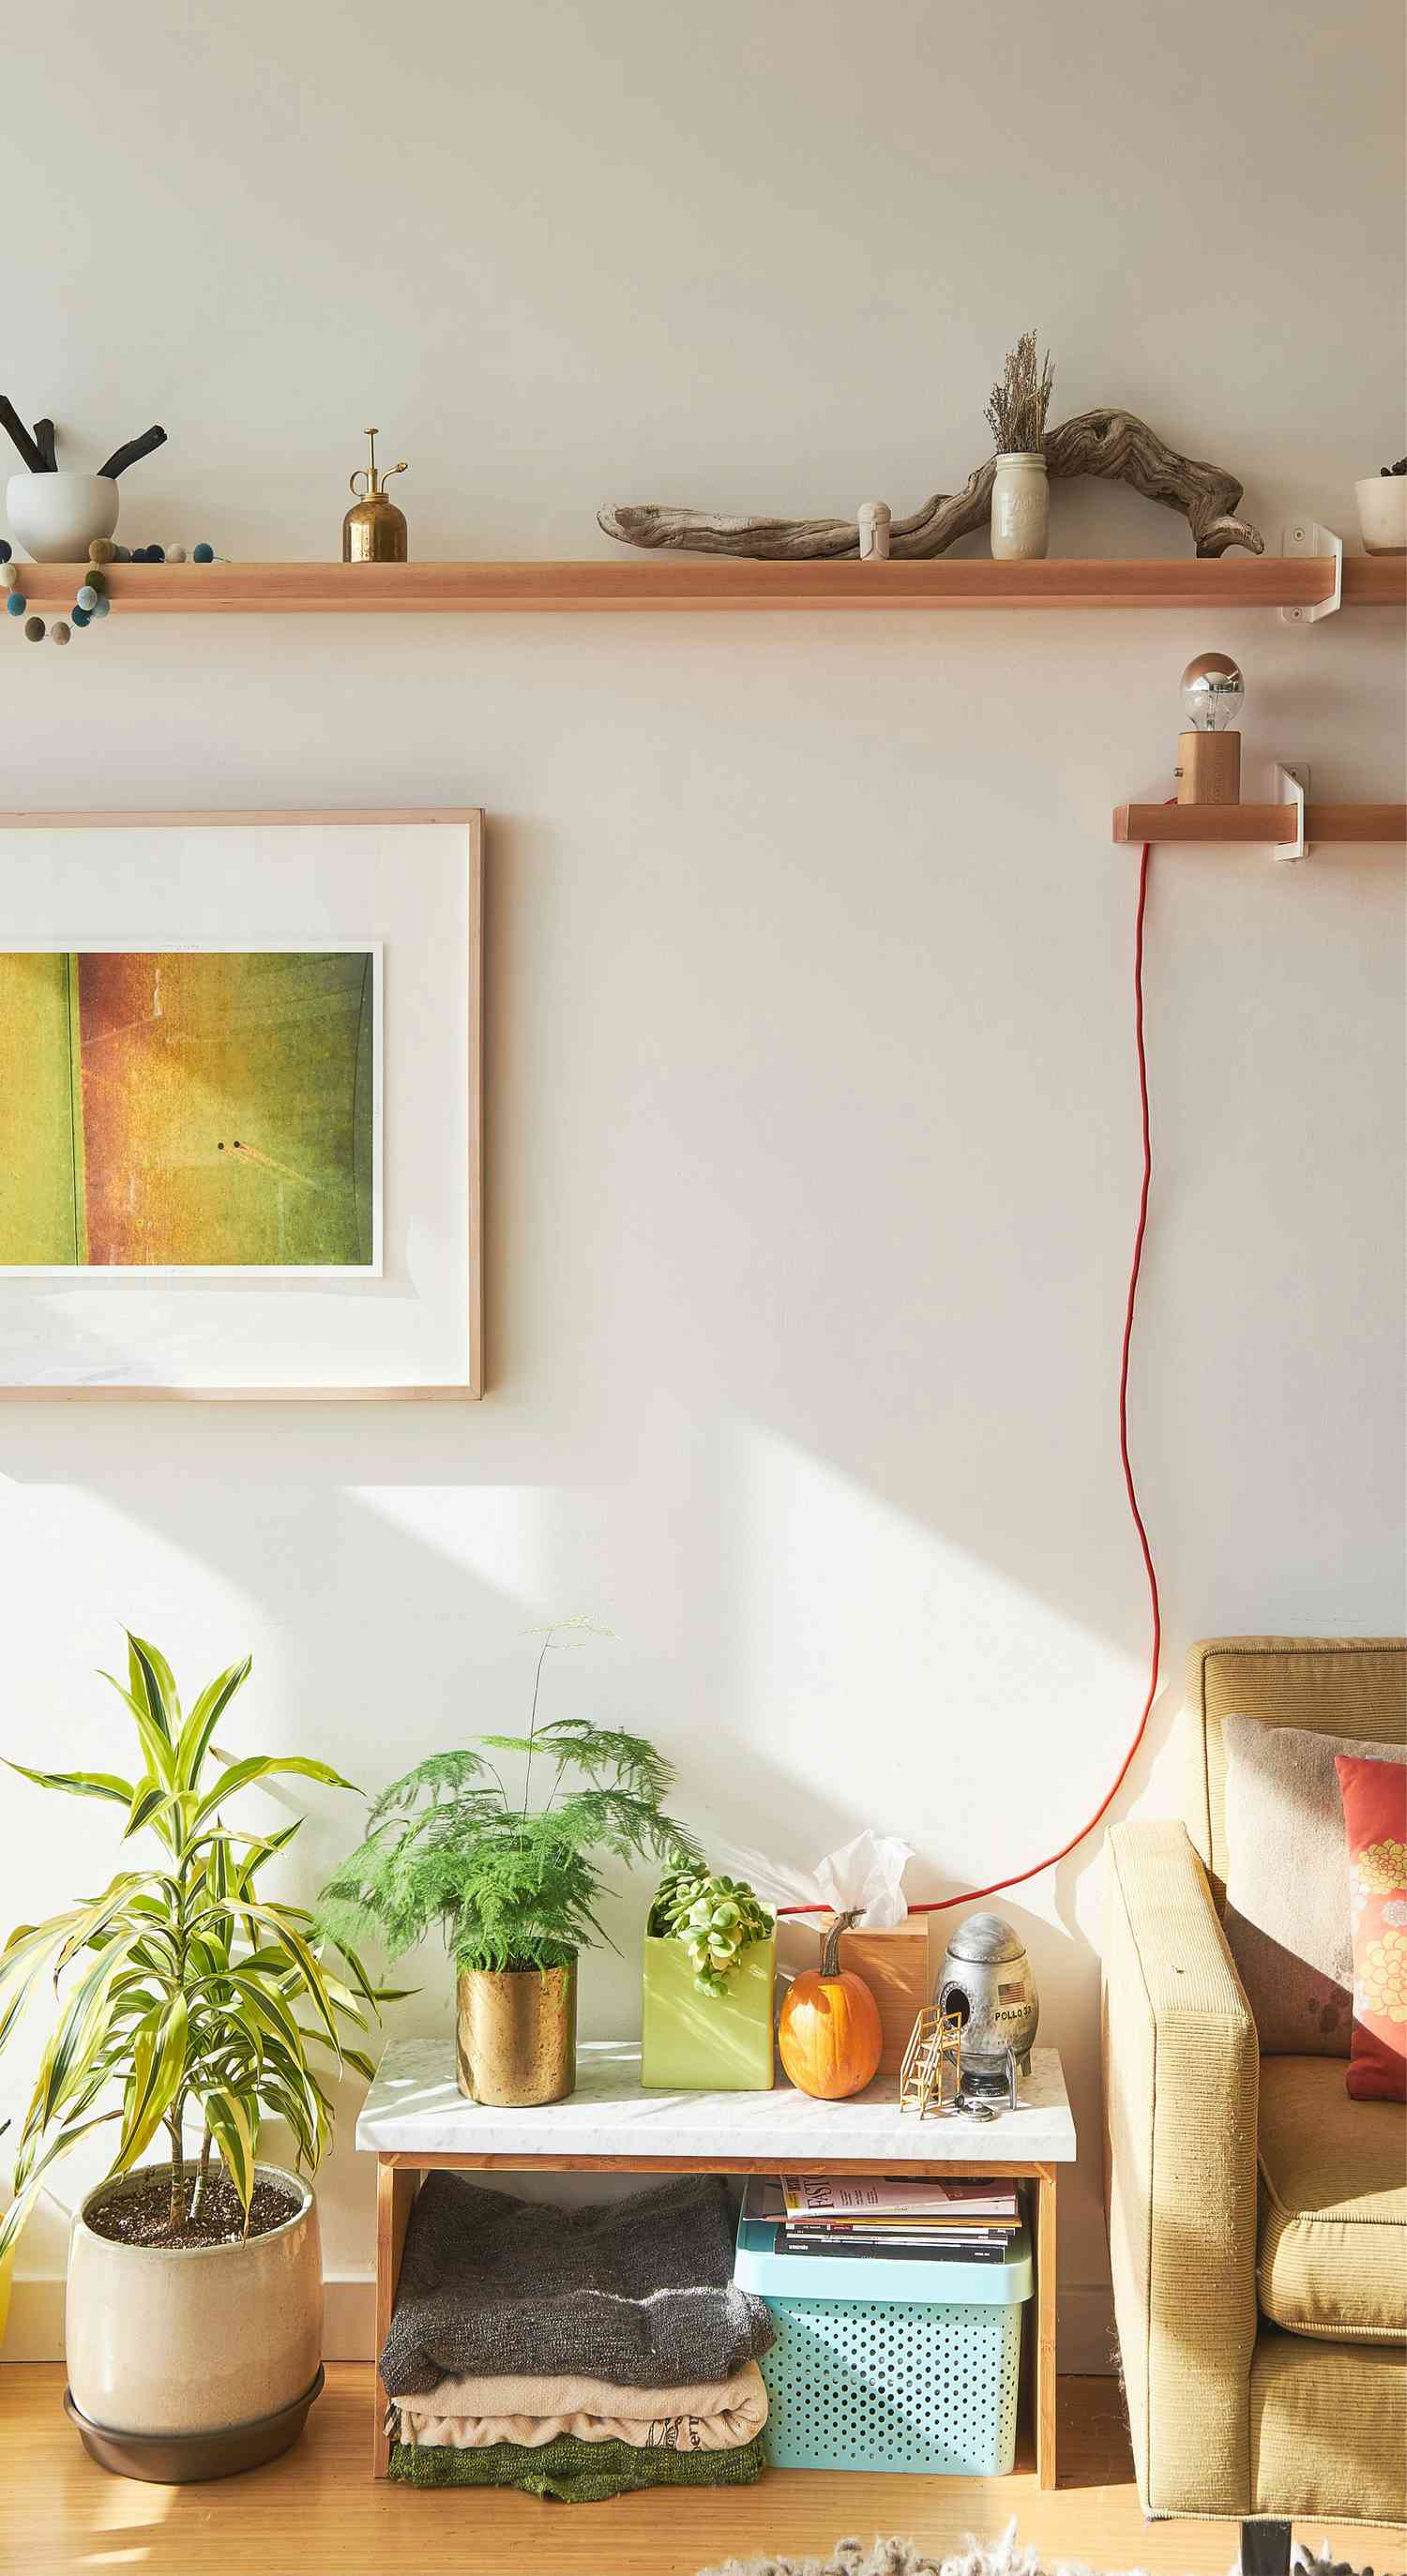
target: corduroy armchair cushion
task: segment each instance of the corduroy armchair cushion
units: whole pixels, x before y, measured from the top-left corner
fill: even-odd
[[[1328,1735],[1399,1745],[1407,1739],[1407,1638],[1334,1639],[1250,1636],[1204,1640],[1189,1649],[1185,1735],[1187,1760],[1186,1823],[1192,1841],[1207,1867],[1218,1907],[1224,1903],[1226,1870],[1225,1759],[1221,1736],[1221,1719],[1232,1713]]]
[[[1248,2385],[1252,2512],[1284,2519],[1318,2518],[1337,2523],[1397,2524],[1407,2519],[1407,2375],[1400,2350],[1382,2344],[1316,2341],[1264,2325],[1257,2341]]]
[[[1308,2056],[1276,2056],[1262,2060],[1258,2143],[1260,2210],[1257,2276],[1259,2303],[1264,2314],[1287,2331],[1310,2336],[1386,2342],[1407,2338],[1407,2117],[1390,2102],[1355,2102],[1346,2095],[1340,2063]]]

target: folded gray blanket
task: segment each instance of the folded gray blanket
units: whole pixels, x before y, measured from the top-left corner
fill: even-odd
[[[603,2206],[565,2209],[473,2185],[454,2172],[429,2173],[411,2210],[394,2313],[380,2358],[381,2381],[392,2398],[431,2389],[446,2375],[577,2373],[642,2389],[725,2379],[769,2349],[775,2334],[763,2300],[733,2285],[733,2237],[726,2186],[719,2177],[686,2177]]]

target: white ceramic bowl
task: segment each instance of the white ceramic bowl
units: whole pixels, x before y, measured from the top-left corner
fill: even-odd
[[[1371,554],[1399,554],[1407,552],[1407,475],[1380,475],[1359,480],[1355,486],[1362,539],[1366,551]]]
[[[15,473],[6,485],[6,508],[10,532],[36,562],[85,562],[92,540],[111,537],[118,523],[119,493],[117,481],[110,476],[57,472],[41,474]]]

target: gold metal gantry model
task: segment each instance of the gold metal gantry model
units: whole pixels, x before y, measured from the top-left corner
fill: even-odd
[[[935,2004],[920,2010],[905,2050],[900,2077],[900,2111],[916,2110],[921,2118],[931,2111],[955,2106],[961,2085],[961,2014],[945,2011]],[[951,2091],[945,2088],[945,2070],[952,2067]]]

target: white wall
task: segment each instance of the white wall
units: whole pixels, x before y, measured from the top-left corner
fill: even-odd
[[[1143,1696],[1147,1612],[1115,1454],[1114,1373],[1138,1174],[1129,982],[1136,855],[1109,846],[1113,802],[1167,791],[1185,659],[1224,645],[1247,667],[1247,792],[1277,752],[1309,758],[1322,795],[1400,797],[1401,666],[1388,616],[1361,612],[1305,632],[1262,615],[112,622],[61,657],[0,636],[6,802],[39,806],[480,801],[489,809],[490,1397],[479,1409],[5,1409],[6,1751],[76,1765],[109,1757],[117,1706],[91,1677],[130,1619],[194,1678],[251,1646],[239,1746],[321,1751],[366,1782],[523,1707],[534,1620],[584,1610],[617,1632],[554,1676],[562,1707],[612,1710],[657,1734],[702,1825],[802,1861],[872,1820],[918,1845],[911,1891],[938,1895],[1032,1860],[1096,1804]],[[124,536],[213,542],[241,559],[331,555],[367,417],[400,455],[415,555],[599,555],[598,502],[650,497],[839,512],[959,484],[983,452],[982,406],[1004,348],[1033,321],[1057,355],[1057,415],[1112,399],[1239,472],[1272,548],[1292,508],[1352,530],[1352,479],[1401,451],[1401,26],[1396,6],[1243,0],[1205,41],[1157,0],[1024,16],[1016,44],[951,8],[599,2],[593,9],[134,4],[105,17],[66,0],[8,57],[7,204],[29,239],[5,282],[6,387],[82,463],[159,417],[171,446],[124,484]],[[1156,858],[1147,973],[1158,1165],[1133,1409],[1139,1473],[1165,1590],[1166,1684],[1123,1808],[1176,1808],[1180,1652],[1205,1631],[1388,1628],[1401,1620],[1403,1007],[1401,884],[1390,852],[1340,849],[1295,872],[1257,851],[1189,850]],[[1100,1862],[1094,1843],[1016,1896],[1086,2141],[1061,2233],[1066,2363],[1105,2352],[1095,2045]],[[51,1910],[110,1866],[104,1811],[4,1790],[4,1922]],[[1054,551],[1182,554],[1182,524],[1126,491],[1056,491]],[[364,2275],[372,2250],[349,2103],[322,2190],[331,2273]],[[76,2167],[27,2240],[15,2350],[44,2346]],[[640,1883],[584,1980],[589,2031],[631,2026]],[[305,1891],[351,1832],[332,1795],[312,1793]],[[445,2025],[447,1976],[431,1955],[402,2029]],[[343,2296],[333,2334],[365,2332],[365,2302]]]

